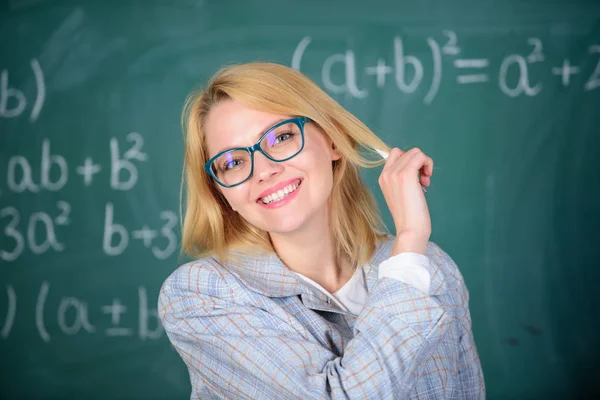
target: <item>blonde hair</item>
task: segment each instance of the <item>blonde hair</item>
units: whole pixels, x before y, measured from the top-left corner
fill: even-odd
[[[223,100],[232,99],[250,108],[275,114],[309,117],[329,136],[343,157],[333,162],[333,186],[330,198],[331,212],[331,225],[337,260],[347,257],[356,266],[365,264],[373,255],[377,243],[389,235],[381,218],[375,199],[360,177],[359,167],[378,167],[386,160],[367,160],[359,154],[359,146],[374,147],[389,151],[389,147],[383,142],[362,122],[342,107],[312,81],[300,72],[280,64],[255,62],[224,67],[211,78],[205,89],[192,92],[186,100],[182,116],[185,144],[183,189],[185,179],[186,187],[185,215],[182,230],[182,252],[199,258],[209,255],[216,257],[223,265],[233,258],[230,249],[247,253],[275,252],[268,233],[251,225],[232,209],[217,187],[217,183],[205,172],[204,165],[208,160],[208,154],[204,127],[209,113],[213,106]]]

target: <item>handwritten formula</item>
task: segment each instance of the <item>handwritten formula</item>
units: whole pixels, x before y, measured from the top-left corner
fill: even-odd
[[[142,286],[137,287],[137,302],[129,305],[124,304],[119,297],[107,298],[102,304],[91,304],[85,299],[72,296],[60,296],[49,301],[49,297],[53,295],[50,282],[42,281],[38,291],[34,306],[27,307],[19,305],[17,292],[11,284],[5,286],[6,305],[6,311],[4,319],[0,321],[0,338],[5,339],[9,338],[17,319],[23,320],[22,324],[34,325],[40,339],[45,342],[50,342],[55,335],[71,336],[79,334],[98,335],[109,337],[136,337],[141,340],[155,340],[161,338],[164,332],[160,323],[156,309],[154,296],[148,297],[146,288]],[[127,315],[128,321],[135,320],[135,325],[126,325],[123,319]],[[96,318],[90,317],[93,311]],[[136,314],[131,318],[131,313]]]
[[[427,88],[422,100],[424,104],[431,104],[441,89],[443,82],[449,79],[455,84],[461,86],[493,85],[503,94],[512,98],[523,96],[537,96],[543,91],[544,83],[531,73],[532,65],[545,64],[546,57],[542,40],[535,37],[525,38],[529,51],[523,54],[507,54],[494,69],[489,58],[469,54],[468,49],[462,48],[457,34],[449,29],[442,32],[443,41],[428,37],[424,40],[431,55],[430,59],[421,59],[411,54],[411,50],[406,48],[403,38],[397,35],[390,42],[393,56],[388,60],[380,57],[374,65],[363,65],[355,51],[351,47],[342,52],[328,55],[322,61],[320,82],[326,91],[333,94],[345,94],[357,99],[367,99],[373,85],[379,90],[395,85],[400,95],[412,95],[424,84]],[[585,71],[566,57],[557,65],[548,65],[549,72],[564,87],[571,87],[574,76],[583,76],[582,91],[587,92],[600,88],[600,44],[590,44],[587,48],[588,57],[594,57],[594,68]],[[303,59],[311,54],[311,46],[317,40],[305,35],[295,47],[290,64],[295,69],[301,71]]]
[[[43,139],[40,154],[39,171],[34,171],[32,164],[24,155],[13,155],[9,157],[5,166],[5,187],[0,189],[0,199],[4,190],[19,195],[47,192],[60,192],[68,186],[70,179],[80,179],[86,188],[99,183],[94,178],[104,167],[110,170],[108,182],[102,182],[116,194],[132,190],[137,184],[139,177],[139,163],[148,162],[148,155],[143,151],[144,141],[142,135],[136,132],[130,132],[122,143],[116,138],[111,138],[105,150],[110,153],[110,164],[105,167],[95,162],[93,156],[83,156],[80,164],[71,169],[66,157],[53,150],[51,139]],[[26,214],[11,205],[0,208],[0,224],[1,233],[0,260],[7,262],[16,262],[26,249],[39,256],[49,251],[60,252],[67,250],[68,245],[61,237],[61,233],[70,227],[73,206],[69,201],[59,200],[52,204],[40,204],[39,209]],[[124,253],[132,240],[140,242],[142,246],[150,251],[156,259],[163,260],[173,254],[178,247],[178,242],[175,231],[179,217],[172,210],[164,210],[159,213],[160,225],[152,227],[147,225],[128,227],[119,222],[119,211],[115,209],[113,202],[106,202],[104,209],[103,240],[100,244],[104,255],[117,256]]]

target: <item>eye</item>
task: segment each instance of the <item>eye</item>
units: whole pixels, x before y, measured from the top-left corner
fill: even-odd
[[[237,162],[243,162],[243,160],[235,159],[225,161],[222,167],[222,169],[226,171],[227,170],[236,166],[238,166],[234,164]]]
[[[280,134],[276,137],[276,144],[280,143],[281,141],[285,141],[289,139],[288,138],[293,136],[294,134],[291,132],[285,132]],[[279,142],[277,142],[278,139],[279,141],[282,137],[286,138],[284,139]]]

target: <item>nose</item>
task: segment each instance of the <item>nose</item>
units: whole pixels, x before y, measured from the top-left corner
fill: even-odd
[[[254,166],[253,177],[261,181],[269,180],[275,175],[281,172],[282,168],[283,168],[281,164],[273,161],[269,159],[259,151],[254,152]]]

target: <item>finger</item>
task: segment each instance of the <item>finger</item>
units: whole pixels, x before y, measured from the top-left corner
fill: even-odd
[[[423,168],[427,163],[428,158],[421,150],[417,148],[413,148],[408,152],[403,159],[403,166],[411,166],[408,168],[416,170],[419,174],[420,173],[428,174]]]
[[[418,148],[410,149],[410,155],[408,154],[406,155],[407,161],[413,165],[420,173],[430,176],[433,174],[433,160]]]
[[[431,177],[433,173],[433,160],[429,157],[425,156],[423,163],[419,171],[420,173],[420,182],[425,186],[429,186],[431,183]]]
[[[396,148],[392,148],[390,152],[389,159],[396,160],[401,158],[406,152],[405,152],[399,148],[395,147]]]
[[[397,161],[401,156],[405,154],[405,152],[400,149],[396,147],[390,150],[389,154],[383,169],[382,172],[390,168],[397,163]]]
[[[434,163],[432,159],[431,158],[426,156],[420,169],[421,174],[426,176],[428,177],[432,176]]]
[[[399,149],[396,153],[397,158],[393,160],[393,168],[396,169],[398,168],[402,169],[411,164],[415,161],[412,161],[416,158],[421,151],[417,148],[413,148],[405,152]]]
[[[420,181],[423,186],[430,186],[431,182],[431,178],[428,176],[422,174],[420,177]]]
[[[404,158],[405,162],[401,164],[408,164],[402,168],[407,167],[412,170],[413,169],[417,169],[417,181],[421,183],[421,185],[426,186],[430,186],[430,178],[433,173],[433,160],[425,154],[418,148],[414,148],[409,151]]]
[[[387,173],[391,176],[395,177],[394,180],[398,180],[412,182],[419,182],[419,171],[418,167],[419,163],[414,161],[418,156],[418,152],[410,151],[405,153],[402,159],[398,160],[390,166]]]
[[[427,157],[425,165],[425,174],[428,176],[432,176],[433,172],[434,162],[432,158],[428,157]]]

